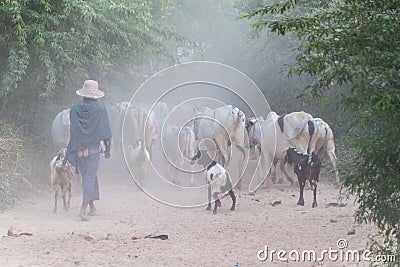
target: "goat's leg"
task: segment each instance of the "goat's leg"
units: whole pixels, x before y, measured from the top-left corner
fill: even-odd
[[[216,199],[215,202],[214,207],[213,214],[217,214],[217,208],[218,206],[221,207],[221,203],[220,199]]]
[[[58,194],[58,190],[57,186],[53,187],[55,188],[55,199],[53,213],[56,213],[57,211],[57,206]]]
[[[221,207],[221,203],[219,198],[217,197],[219,197],[219,193],[218,192],[214,192],[213,195],[212,195],[215,200],[213,214],[216,214],[217,212],[218,205],[220,207]]]
[[[211,187],[212,186],[208,185],[208,204],[206,210],[211,210]]]
[[[67,187],[64,185],[62,185],[62,195],[63,205],[63,209],[66,211],[68,211],[66,197],[67,191]]]
[[[236,197],[233,190],[231,190],[230,189],[229,194],[232,200],[232,205],[230,209],[232,211],[236,210],[235,209],[236,201]]]
[[[70,206],[71,196],[72,195],[71,190],[72,185],[73,184],[69,183],[68,188],[68,196],[67,207],[69,210]]]
[[[298,178],[299,185],[300,189],[300,194],[299,199],[297,203],[299,205],[304,206],[304,202],[303,193],[305,185],[305,181],[304,181],[300,178]]]
[[[318,207],[317,206],[316,196],[317,190],[317,182],[315,181],[312,182],[313,192],[313,199],[312,208]]]

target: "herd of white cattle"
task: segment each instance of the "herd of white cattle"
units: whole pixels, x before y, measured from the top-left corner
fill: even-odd
[[[266,117],[253,117],[249,118],[239,109],[231,105],[221,106],[213,109],[206,107],[201,108],[188,106],[182,107],[179,120],[175,120],[167,103],[159,102],[150,107],[144,105],[121,102],[110,106],[108,110],[113,136],[113,155],[122,155],[123,150],[132,168],[138,169],[140,176],[145,177],[148,173],[150,162],[158,158],[160,152],[155,149],[156,144],[160,143],[164,153],[174,164],[181,165],[191,160],[199,150],[199,144],[203,145],[203,149],[213,151],[210,155],[225,168],[230,165],[232,155],[238,158],[239,175],[242,175],[247,151],[254,148],[254,153],[259,162],[257,170],[260,175],[266,177],[267,187],[270,183],[270,177],[278,161],[283,172],[287,178],[291,180],[284,167],[286,154],[289,148],[295,148],[298,152],[309,155],[324,152],[328,155],[335,171],[336,181],[339,182],[339,178],[333,133],[330,127],[326,122],[303,111],[289,113],[280,116],[271,110]],[[52,125],[53,142],[60,148],[65,148],[69,138],[69,110],[63,110],[55,118]],[[234,146],[239,153],[234,154],[230,152]],[[213,142],[201,142],[207,139]]]

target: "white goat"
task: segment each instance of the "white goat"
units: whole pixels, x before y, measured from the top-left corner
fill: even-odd
[[[207,210],[211,210],[211,196],[214,198],[215,202],[213,211],[213,215],[217,213],[217,206],[221,207],[220,198],[224,196],[228,192],[232,200],[232,205],[230,209],[231,211],[235,210],[236,201],[236,197],[234,193],[233,188],[232,181],[228,173],[225,168],[214,160],[209,157],[206,151],[200,151],[193,157],[192,162],[194,165],[195,160],[206,169],[206,179],[208,186],[208,201]]]
[[[138,174],[137,178],[142,179],[148,172],[150,161],[150,154],[141,140],[140,141],[139,139],[137,147],[130,146],[128,147],[128,151],[130,159],[130,166],[136,171],[134,172]]]

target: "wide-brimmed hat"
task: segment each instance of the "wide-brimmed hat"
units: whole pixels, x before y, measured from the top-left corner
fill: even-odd
[[[83,97],[97,99],[102,97],[106,94],[104,92],[98,89],[98,82],[94,80],[86,80],[82,88],[76,91],[76,94]]]

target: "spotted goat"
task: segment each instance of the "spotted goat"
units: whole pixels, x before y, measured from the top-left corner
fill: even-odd
[[[289,148],[284,161],[294,165],[294,171],[297,175],[300,189],[300,194],[299,199],[297,203],[299,205],[304,206],[304,201],[303,194],[305,185],[307,180],[308,180],[310,184],[313,189],[313,199],[312,208],[317,207],[316,195],[317,189],[317,183],[319,180],[319,176],[321,167],[321,163],[319,159],[316,154],[312,153],[311,155],[303,154],[299,153],[295,148]]]
[[[197,159],[197,163],[203,166],[206,170],[206,180],[208,187],[208,201],[207,210],[211,210],[211,197],[213,197],[215,201],[213,212],[213,214],[217,214],[217,208],[221,207],[221,203],[220,198],[224,196],[228,192],[232,200],[232,205],[230,209],[231,211],[235,210],[236,201],[236,197],[234,193],[233,188],[232,181],[228,173],[225,168],[214,160],[209,157],[206,151],[199,151],[192,159],[192,165]]]
[[[66,149],[61,149],[55,157],[51,160],[50,165],[51,175],[50,179],[55,191],[55,197],[53,213],[57,213],[57,209],[58,193],[60,188],[61,190],[64,210],[68,211],[70,206],[71,192],[71,185],[72,179],[74,175],[73,168],[71,164],[67,161],[63,166],[63,162],[65,157]],[[68,194],[68,201],[67,198],[67,192]]]

